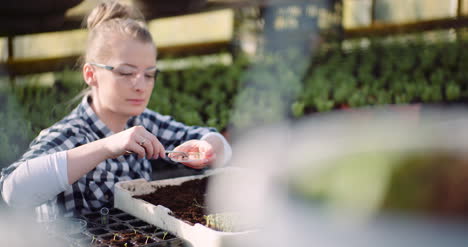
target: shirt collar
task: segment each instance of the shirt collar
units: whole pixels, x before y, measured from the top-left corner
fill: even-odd
[[[113,134],[111,130],[101,121],[92,108],[90,104],[92,100],[91,96],[89,94],[84,96],[78,110],[81,117],[87,122],[94,132],[98,133],[99,137],[101,138],[109,136]]]

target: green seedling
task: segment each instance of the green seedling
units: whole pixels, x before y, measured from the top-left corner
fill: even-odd
[[[198,202],[194,197],[193,202],[194,200],[194,206],[201,208],[205,208],[205,206],[204,206],[199,203]]]
[[[208,216],[209,215],[204,215],[203,217],[206,221],[206,225],[204,226],[210,227],[212,224],[211,219],[213,218]]]
[[[118,234],[119,233],[114,233],[114,237],[113,240],[118,240],[116,238]]]
[[[145,243],[146,244],[147,244],[150,237],[151,236],[147,236]]]
[[[166,236],[167,236],[168,232],[164,232],[162,240],[165,240]]]
[[[124,247],[127,247],[127,243],[126,244],[125,242]]]
[[[206,225],[207,227],[226,232],[232,232],[234,228],[234,224],[232,220],[232,215],[226,214],[211,214],[209,215],[205,215],[203,216],[206,221]]]
[[[94,237],[93,235],[91,243],[92,244],[97,240],[95,235]]]

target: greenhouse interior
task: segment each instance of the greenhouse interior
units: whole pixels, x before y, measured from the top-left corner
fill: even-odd
[[[468,0],[87,0],[7,0],[0,9],[0,178],[0,232],[5,246],[181,246],[185,247],[374,246],[467,246],[468,237]]]

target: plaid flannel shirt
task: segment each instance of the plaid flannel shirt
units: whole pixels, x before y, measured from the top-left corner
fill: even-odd
[[[43,219],[59,208],[59,214],[66,216],[76,216],[98,210],[103,207],[112,207],[114,186],[116,182],[141,178],[150,180],[152,169],[150,161],[145,158],[139,160],[136,154],[132,155],[124,155],[114,159],[108,159],[98,164],[96,168],[84,175],[67,190],[61,193],[54,199],[36,208],[36,213],[43,215],[38,217]],[[1,174],[0,183],[19,166],[25,161],[40,156],[70,149],[110,136],[114,133],[99,119],[89,104],[90,97],[84,97],[81,103],[66,117],[52,126],[42,131],[32,142],[29,149],[20,160],[3,169]],[[141,125],[154,134],[166,149],[171,150],[185,141],[193,139],[199,139],[205,134],[216,131],[216,129],[196,126],[188,126],[176,121],[171,116],[165,116],[148,109],[138,116],[129,119],[126,128]]]

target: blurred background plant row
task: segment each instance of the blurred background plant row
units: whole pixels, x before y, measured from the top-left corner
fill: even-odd
[[[290,119],[298,119],[305,115],[339,109],[375,105],[419,103],[462,103],[468,100],[468,73],[466,73],[468,61],[468,40],[462,39],[455,41],[431,42],[420,40],[388,42],[382,39],[374,39],[364,47],[359,43],[348,45],[346,49],[341,46],[332,46],[315,53],[310,62],[298,58],[300,54],[292,50],[280,55],[274,54],[259,56],[254,59],[241,56],[236,58],[230,65],[216,64],[205,67],[194,66],[181,70],[165,70],[158,77],[152,97],[148,107],[163,114],[173,115],[176,120],[192,125],[206,125],[215,127],[221,131],[247,128],[255,124],[279,121],[285,116]],[[2,122],[0,134],[0,165],[9,164],[18,158],[25,150],[32,139],[43,129],[48,127],[69,113],[81,100],[75,97],[84,89],[81,73],[73,70],[66,70],[55,74],[55,86],[43,86],[38,78],[31,77],[27,82],[18,84],[13,87],[6,86],[1,88],[0,97],[0,118]]]

